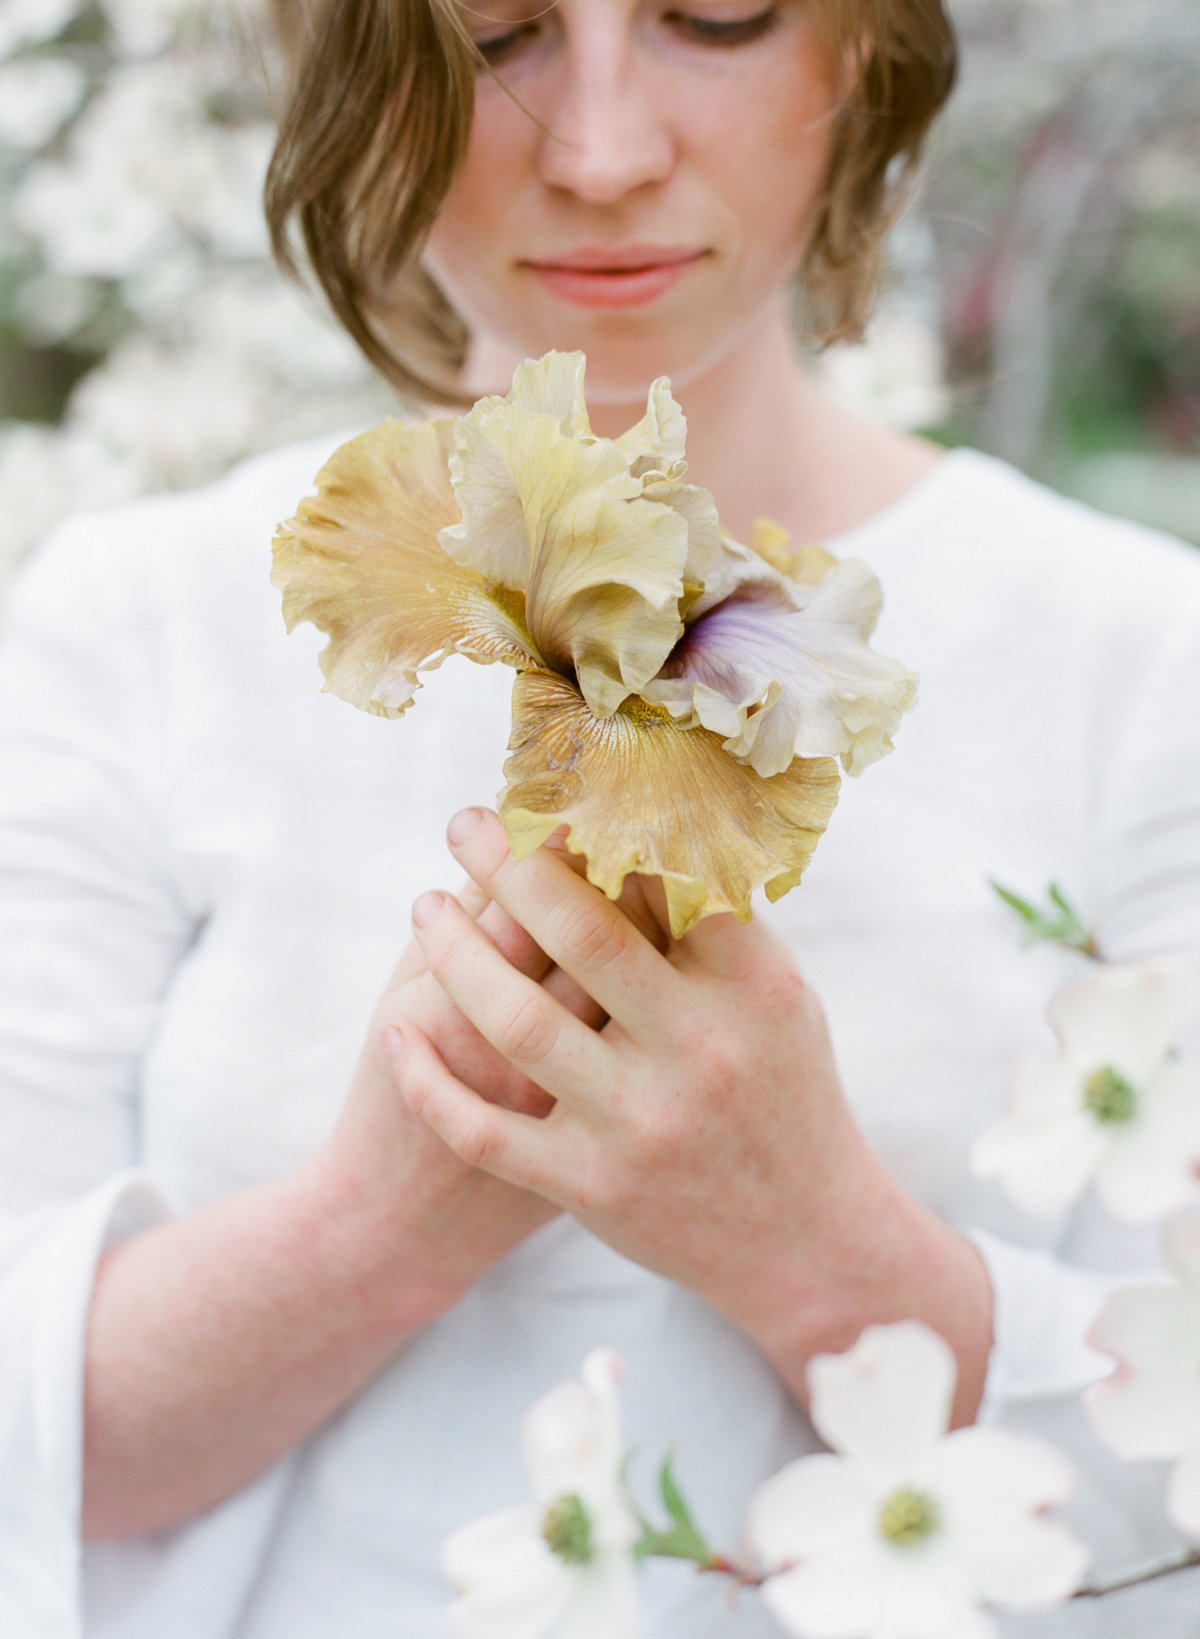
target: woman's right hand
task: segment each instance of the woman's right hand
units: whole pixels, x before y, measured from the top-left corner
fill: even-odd
[[[338,1123],[308,1167],[313,1181],[352,1236],[379,1247],[420,1244],[425,1278],[419,1295],[411,1289],[412,1258],[405,1258],[405,1278],[396,1288],[398,1302],[441,1309],[465,1293],[484,1272],[559,1212],[552,1203],[466,1164],[409,1111],[398,1090],[388,1034],[405,1021],[418,1025],[456,1076],[488,1100],[524,1114],[546,1115],[554,1101],[494,1050],[449,999],[414,942],[403,954],[377,1005]],[[458,900],[513,967],[539,982],[585,1022],[599,1028],[605,1017],[596,1004],[548,959],[523,928],[473,884],[466,885]]]

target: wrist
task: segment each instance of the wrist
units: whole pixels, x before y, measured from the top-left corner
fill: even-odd
[[[807,1364],[815,1353],[844,1353],[867,1326],[916,1318],[940,1333],[954,1350],[959,1368],[954,1410],[955,1426],[973,1421],[982,1393],[992,1339],[992,1289],[978,1249],[902,1190],[867,1150],[854,1188],[839,1185],[824,1217],[821,1237],[800,1237],[766,1264],[752,1299],[739,1305],[741,1313],[731,1317],[747,1332],[801,1404],[807,1404]]]

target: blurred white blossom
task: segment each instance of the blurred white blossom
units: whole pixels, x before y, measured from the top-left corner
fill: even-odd
[[[639,1632],[632,1551],[641,1529],[624,1491],[617,1389],[624,1365],[612,1350],[595,1350],[583,1363],[581,1379],[561,1382],[528,1411],[522,1427],[522,1454],[538,1502],[510,1508],[460,1529],[447,1540],[442,1554],[445,1576],[462,1594],[449,1611],[453,1630],[467,1639],[538,1639],[553,1628],[562,1639],[632,1639]]]
[[[86,75],[79,65],[61,58],[33,57],[0,63],[0,142],[19,149],[36,149],[48,141],[80,105],[87,87]]]
[[[82,9],[83,0],[5,0],[0,9],[0,61],[22,48],[54,39],[78,13]]]
[[[1052,1000],[1046,1014],[1060,1045],[1057,1054],[1031,1053],[1019,1062],[1011,1079],[1009,1112],[979,1138],[972,1152],[972,1165],[979,1176],[998,1182],[1024,1211],[1049,1214],[1068,1207],[1093,1180],[1104,1207],[1127,1222],[1150,1223],[1186,1203],[1195,1191],[1200,1152],[1200,1062],[1175,1057],[1178,1040],[1200,1014],[1200,974],[1186,962],[1165,958],[1129,967],[1101,967],[1087,981],[1062,989]]]
[[[10,194],[12,208],[0,214],[0,331],[78,362],[64,379],[80,374],[59,427],[0,421],[0,575],[65,511],[116,501],[138,491],[206,482],[238,459],[296,438],[370,424],[395,407],[392,396],[312,296],[289,285],[269,263],[260,194],[274,134],[260,62],[271,53],[260,0],[102,0],[81,18],[82,34],[56,39],[84,8],[79,0],[0,0],[0,187]]]
[[[1162,1255],[1175,1283],[1124,1288],[1111,1295],[1089,1337],[1095,1347],[1117,1358],[1119,1370],[1087,1391],[1083,1400],[1098,1435],[1124,1459],[1173,1459],[1165,1506],[1172,1523],[1184,1534],[1200,1540],[1200,1226],[1194,1218],[1179,1213],[1164,1224]]]
[[[747,1537],[767,1576],[761,1596],[788,1633],[822,1639],[989,1639],[996,1627],[980,1608],[985,1602],[1021,1611],[1056,1604],[1077,1589],[1087,1564],[1088,1552],[1063,1525],[1041,1518],[1044,1509],[1063,1500],[1071,1487],[1068,1466],[1055,1449],[1023,1435],[978,1426],[947,1433],[956,1377],[954,1355],[941,1337],[914,1321],[868,1328],[847,1354],[815,1356],[809,1367],[812,1421],[832,1451],[798,1459],[761,1487],[751,1501]]]

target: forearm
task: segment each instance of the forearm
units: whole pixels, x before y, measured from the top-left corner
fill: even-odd
[[[385,1216],[367,1200],[332,1191],[320,1169],[311,1167],[286,1180],[256,1188],[129,1240],[106,1255],[99,1272],[88,1328],[85,1404],[84,1534],[88,1536],[120,1536],[157,1530],[200,1512],[248,1482],[321,1425],[381,1368],[410,1335],[461,1297],[480,1261],[478,1247],[465,1248],[450,1235],[441,1249],[432,1238],[440,1224]],[[472,1206],[467,1179],[461,1207],[469,1220]],[[453,1191],[440,1203],[446,1214],[454,1212]]]

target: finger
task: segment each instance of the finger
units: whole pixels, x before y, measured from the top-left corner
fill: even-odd
[[[547,1191],[546,1150],[553,1113],[545,1118],[515,1114],[485,1101],[450,1073],[436,1050],[418,1027],[408,1023],[385,1032],[385,1042],[400,1093],[411,1113],[423,1122],[464,1162],[512,1184],[544,1195]]]
[[[599,1029],[607,1022],[608,1016],[571,976],[558,967],[552,967],[541,983],[548,995],[593,1030]]]
[[[452,850],[469,874],[521,924],[558,966],[570,974],[606,1013],[634,1037],[660,1032],[675,1003],[678,978],[649,940],[599,890],[580,878],[551,852],[541,847],[519,862],[512,858],[502,826],[494,814],[471,808],[452,820],[448,836]]]
[[[555,1000],[540,984],[517,972],[449,895],[433,892],[419,898],[413,910],[415,935],[425,953],[431,972],[459,1010],[500,1055],[555,1098],[576,1102],[590,1100],[613,1078],[612,1049],[601,1037]]]

